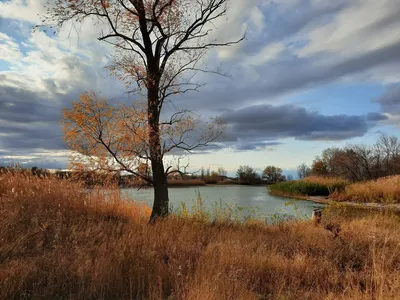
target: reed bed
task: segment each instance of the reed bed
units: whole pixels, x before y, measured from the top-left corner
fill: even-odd
[[[39,179],[16,176],[0,177],[0,299],[183,299],[196,300],[219,299],[397,299],[400,288],[400,242],[399,221],[395,215],[377,215],[365,218],[351,219],[328,215],[323,217],[324,223],[318,226],[306,221],[301,221],[270,225],[254,220],[244,223],[224,221],[207,222],[197,214],[183,217],[174,216],[151,225],[147,222],[149,210],[145,205],[123,200],[117,189],[93,189],[90,193],[77,183],[47,179]],[[341,227],[340,233],[336,238],[329,229],[333,226]]]
[[[339,201],[361,202],[380,203],[386,204],[389,203],[400,203],[400,175],[395,176],[386,177],[375,180],[363,182],[356,183],[346,186],[345,190],[340,193],[336,193],[331,196],[332,199]]]
[[[328,196],[334,192],[339,193],[343,191],[348,184],[347,181],[340,178],[330,177],[325,177],[311,176],[300,180],[294,181],[290,181],[282,182],[274,184],[269,187],[270,192],[275,195],[282,196],[305,198],[309,196]]]
[[[168,186],[172,187],[176,187],[197,186],[205,186],[206,184],[206,182],[200,179],[171,179],[173,180],[168,180]]]

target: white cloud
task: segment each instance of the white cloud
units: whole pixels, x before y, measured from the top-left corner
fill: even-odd
[[[244,66],[249,66],[247,65],[253,66],[262,65],[268,62],[269,61],[276,59],[286,48],[284,44],[278,42],[278,43],[269,44],[267,45],[259,51],[256,55],[246,58],[243,63]]]
[[[255,31],[259,32],[261,10],[258,15],[254,10],[257,6],[257,0],[236,0],[234,4],[231,2],[226,18],[220,18],[215,20],[214,24],[209,24],[209,26],[215,26],[217,29],[212,37],[217,39],[220,41],[232,41],[240,39],[245,33],[249,34],[249,31]],[[235,54],[239,52],[239,51],[243,44],[237,44],[229,47],[219,48],[217,52],[220,59],[228,59],[233,58]]]
[[[11,37],[4,33],[0,32],[0,60],[3,60],[7,62],[13,62],[13,61],[21,59],[22,55],[18,43],[15,42]]]
[[[8,0],[10,1],[0,2],[0,18],[7,18],[39,24],[40,20],[39,16],[45,12],[44,4],[47,2],[44,0]]]
[[[254,6],[251,10],[250,15],[250,19],[255,26],[256,26],[259,31],[263,30],[265,26],[265,20],[264,15],[262,11],[258,6]]]
[[[98,81],[98,76],[104,77],[107,72],[104,68],[104,59],[106,54],[103,47],[83,48],[81,52],[78,46],[68,48],[65,41],[56,38],[52,38],[41,32],[35,32],[25,39],[25,47],[28,46],[25,54],[21,53],[18,44],[5,34],[0,34],[0,51],[1,55],[9,64],[9,70],[1,70],[0,74],[7,75],[1,84],[17,87],[22,86],[27,89],[46,91],[52,93],[61,93],[65,94],[79,86],[89,87],[94,90],[98,89],[101,90],[102,85]],[[53,86],[49,86],[49,82],[55,83]]]
[[[320,53],[334,53],[343,57],[349,57],[362,54],[388,46],[400,42],[400,36],[396,33],[400,27],[400,20],[398,16],[400,9],[398,1],[388,0],[352,0],[351,5],[335,16],[334,20],[322,26],[316,27],[308,33],[309,40],[309,44],[297,52],[301,56],[309,56]],[[390,23],[386,21],[393,19]]]

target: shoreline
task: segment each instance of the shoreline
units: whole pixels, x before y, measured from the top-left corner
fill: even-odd
[[[268,185],[262,185],[264,184],[257,185],[254,184],[254,185],[235,183],[224,184],[226,183],[222,184],[211,184],[197,185],[195,184],[191,185],[187,185],[173,184],[168,186],[168,188],[175,188],[204,187],[215,187],[234,186],[239,186],[262,187],[268,187]],[[148,189],[153,187],[151,185],[147,186],[141,186],[143,187],[138,186],[134,185],[136,186],[121,186],[118,188],[123,189],[137,189],[139,188],[144,189]]]
[[[391,203],[387,204],[370,202],[359,202],[341,201],[337,201],[329,199],[329,197],[325,196],[305,196],[283,195],[277,195],[270,193],[271,195],[279,197],[284,197],[293,199],[297,200],[310,201],[320,204],[332,204],[343,205],[353,207],[366,209],[385,210],[393,210],[400,213],[400,203]]]
[[[320,196],[310,196],[304,198],[305,200],[312,201],[315,203],[326,204],[334,204],[350,206],[360,208],[370,209],[383,210],[393,210],[397,212],[400,212],[400,203],[386,204],[369,202],[365,203],[361,203],[345,201],[341,202],[341,201],[328,200],[330,199],[328,197]]]

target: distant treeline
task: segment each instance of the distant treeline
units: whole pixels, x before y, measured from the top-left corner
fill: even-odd
[[[254,169],[249,166],[240,166],[234,178],[227,176],[227,172],[224,168],[220,168],[216,171],[202,168],[200,172],[189,174],[176,173],[168,176],[168,182],[169,186],[200,186],[210,184],[228,185],[232,184],[251,185],[264,185],[284,181],[287,179],[282,174],[282,169],[272,166],[266,167],[261,175],[257,173]],[[85,182],[86,186],[113,184],[117,184],[121,187],[125,188],[143,186],[151,186],[138,176],[132,175],[122,175],[115,172],[77,171],[68,171],[64,170],[52,171],[35,167],[29,169],[23,168],[17,164],[0,167],[0,175],[15,174],[25,174],[30,176],[34,176],[42,178],[55,177],[59,179],[68,179]]]
[[[316,157],[310,167],[305,164],[298,166],[298,174],[299,178],[304,178],[311,175],[321,176],[340,177],[353,182],[360,181],[372,180],[388,176],[400,174],[400,141],[398,137],[394,136],[390,136],[382,134],[374,144],[369,146],[361,144],[357,145],[348,145],[343,148],[329,148],[323,151],[321,155]]]
[[[372,146],[360,145],[348,145],[343,148],[329,148],[323,151],[321,155],[316,157],[311,166],[304,164],[297,167],[299,179],[311,176],[339,177],[353,182],[371,180],[387,176],[400,174],[400,141],[398,137],[382,134]],[[292,180],[292,176],[284,176],[281,168],[272,165],[265,167],[261,174],[247,164],[238,168],[235,177],[228,177],[226,170],[222,167],[216,171],[202,168],[199,172],[188,174],[180,172],[173,173],[168,176],[168,185],[173,186],[181,186],[215,184],[267,185]],[[83,181],[89,186],[113,183],[122,187],[149,186],[139,176],[129,175],[123,175],[117,172],[104,172],[88,171],[82,172],[58,170],[54,172],[36,167],[25,169],[16,163],[8,166],[0,166],[0,174],[15,173],[22,173],[40,177],[54,176],[60,179],[70,179]]]

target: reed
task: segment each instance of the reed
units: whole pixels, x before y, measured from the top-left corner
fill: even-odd
[[[116,188],[85,190],[80,184],[52,179],[40,179],[14,175],[0,178],[0,299],[187,299],[191,300],[216,299],[397,299],[400,288],[400,242],[399,221],[396,216],[382,215],[352,219],[324,216],[324,225],[316,226],[310,221],[294,221],[277,225],[266,225],[262,222],[253,220],[244,223],[224,221],[210,222],[200,214],[201,209],[185,216],[174,216],[151,225],[147,221],[149,209],[142,204],[125,200]],[[327,228],[332,228],[331,222],[336,222],[342,229],[336,238]]]
[[[203,180],[199,179],[175,179],[171,180],[168,180],[168,185],[172,187],[176,187],[183,186],[183,187],[188,186],[205,186],[206,184]]]
[[[378,203],[400,203],[400,175],[395,176],[386,177],[375,180],[363,182],[355,183],[347,186],[343,192],[333,194],[331,198],[338,201],[365,202]]]
[[[328,196],[334,192],[339,193],[343,191],[348,184],[347,181],[340,178],[311,176],[300,180],[294,181],[289,181],[277,183],[270,186],[269,189],[272,194],[280,196],[286,196],[304,198],[308,196]]]

